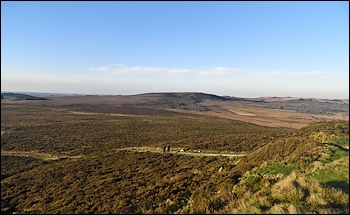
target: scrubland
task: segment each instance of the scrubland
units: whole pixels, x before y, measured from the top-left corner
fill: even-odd
[[[18,104],[1,104],[1,213],[154,213],[187,214],[196,213],[327,213],[338,214],[349,213],[349,121],[337,120],[312,123],[299,129],[264,126],[211,116],[175,112],[153,108],[118,107],[110,105],[59,105],[53,106]],[[229,153],[246,154],[242,157],[206,156],[190,156],[150,151],[141,152],[123,149],[137,147],[160,148],[168,142],[173,149],[183,149],[205,153]]]

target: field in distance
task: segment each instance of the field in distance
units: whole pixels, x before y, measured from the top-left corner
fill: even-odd
[[[46,105],[51,106],[56,105],[67,105],[71,106],[78,105],[103,105],[119,107],[136,107],[165,109],[177,112],[207,115],[253,123],[258,125],[278,127],[300,128],[312,122],[336,120],[349,120],[349,99],[326,99],[304,98],[282,97],[241,98],[200,93],[147,93],[135,95],[97,96],[91,95],[79,96],[47,97],[48,100],[16,100],[2,99],[1,103],[10,104],[14,104],[19,103],[31,105]]]

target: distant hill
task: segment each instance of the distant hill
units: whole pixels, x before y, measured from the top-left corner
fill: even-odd
[[[180,93],[148,93],[129,96],[128,97],[142,98],[142,102],[138,103],[137,105],[133,104],[132,106],[146,107],[157,108],[170,108],[186,110],[202,111],[206,111],[211,110],[205,105],[201,103],[209,100],[215,102],[238,101],[247,101],[243,98],[229,97],[224,97],[212,94],[201,93],[193,92],[182,92]]]
[[[55,97],[66,97],[81,96],[85,96],[85,94],[77,94],[61,93],[50,93],[34,92],[15,92],[16,94],[23,94],[32,96],[37,97],[42,97],[46,98]],[[1,91],[2,95],[4,93],[14,93],[14,92],[6,91]],[[97,96],[99,95],[94,95]]]
[[[1,93],[1,99],[7,99],[9,98],[21,100],[47,100],[46,98],[33,96],[25,94],[15,93]]]
[[[158,96],[162,99],[184,99],[191,100],[196,103],[202,102],[203,100],[207,99],[215,101],[219,100],[220,101],[226,101],[241,100],[245,100],[242,98],[228,97],[224,97],[212,94],[203,93],[193,92],[180,92],[178,93],[151,93],[139,94],[137,95],[152,96]]]
[[[292,127],[299,128],[313,121],[335,119],[348,119],[349,115],[349,99],[324,99],[291,97],[273,97],[245,98],[229,96],[221,96],[199,92],[158,92],[130,95],[87,95],[71,94],[16,92],[18,93],[2,92],[4,98],[10,95],[13,99],[6,99],[6,103],[26,100],[26,103],[38,105],[67,105],[71,106],[82,105],[109,105],[129,108],[133,107],[146,108],[168,109],[173,111],[188,112],[194,111],[199,114],[210,115],[244,121],[262,125]],[[27,95],[19,97],[13,96],[20,94]],[[276,114],[285,118],[276,117]],[[293,119],[288,115],[293,114]]]
[[[237,100],[241,101],[245,101],[247,99],[234,97],[224,96],[220,96],[212,94],[205,93],[189,92],[184,92],[182,93],[147,93],[135,95],[136,96],[156,97],[163,100],[164,99],[181,100],[185,100],[189,102],[198,103],[202,102],[207,99],[213,101],[237,101]]]

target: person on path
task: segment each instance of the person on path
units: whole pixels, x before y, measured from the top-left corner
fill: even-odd
[[[167,153],[171,152],[170,151],[170,144],[167,144]]]

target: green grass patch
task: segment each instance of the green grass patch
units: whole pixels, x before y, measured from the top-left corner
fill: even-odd
[[[342,181],[347,182],[349,183],[348,170],[347,172],[335,171],[333,169],[329,168],[325,168],[314,173],[310,174],[310,178],[316,179],[317,180],[323,183],[333,182],[337,181],[342,182]]]
[[[349,136],[334,136],[329,139],[329,143],[333,143],[338,145],[341,146],[349,146]]]
[[[276,174],[280,173],[286,175],[288,175],[295,169],[287,164],[279,162],[273,162],[275,163],[270,163],[258,169],[257,169],[255,173],[260,174]]]
[[[342,158],[337,160],[324,166],[319,167],[319,168],[314,171],[307,174],[306,177],[309,178],[318,180],[319,182],[324,183],[330,185],[343,184],[347,184],[348,187],[349,185],[349,161],[348,157],[344,157]]]
[[[247,182],[251,182],[257,177],[252,175],[250,176],[248,176],[245,181]]]
[[[347,157],[349,156],[349,152],[348,151],[344,151],[340,149],[331,149],[332,151],[331,160],[334,161],[339,159],[343,157]]]

